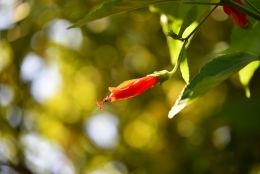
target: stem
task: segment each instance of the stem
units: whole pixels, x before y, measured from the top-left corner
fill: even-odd
[[[260,15],[260,10],[253,5],[250,1],[246,0],[245,1],[251,8],[255,10],[255,12],[259,13]]]
[[[192,1],[185,1],[182,3],[186,4],[190,4],[201,5],[223,5],[223,3],[221,2],[216,3],[206,2],[198,2],[194,1],[196,2]]]
[[[187,39],[188,40],[199,28],[206,20],[218,6],[219,5],[215,5],[215,7],[211,9],[211,11],[206,15],[208,16],[205,16],[195,29],[184,39],[186,40]]]
[[[179,39],[179,40],[183,42],[182,48],[181,49],[176,63],[174,67],[169,73],[169,77],[170,79],[177,70],[179,66],[182,59],[183,55],[186,45],[188,42],[190,38],[199,28],[206,20],[219,5],[221,3],[217,3],[210,11],[201,21],[195,29],[185,38]]]
[[[154,2],[154,4],[160,4],[164,3],[175,2],[179,3],[180,2],[184,4],[188,4],[203,5],[223,5],[223,2],[222,1],[217,3],[209,2],[192,1],[186,1],[172,0],[164,0],[166,1],[162,1]]]
[[[247,9],[249,8],[243,6],[236,2],[231,0],[225,0],[225,2],[226,4],[236,8],[241,11],[245,13],[258,20],[260,20],[260,15],[256,13],[250,9]]]
[[[183,39],[182,36],[180,36],[175,33],[171,30],[168,32],[168,36],[174,39],[175,40],[179,40],[183,42],[184,41],[185,41],[184,37]]]
[[[176,63],[174,67],[169,73],[169,77],[170,79],[177,70],[180,64],[181,60],[183,56],[183,51],[184,53],[185,47],[186,45],[188,40],[184,40],[182,47],[180,52]]]

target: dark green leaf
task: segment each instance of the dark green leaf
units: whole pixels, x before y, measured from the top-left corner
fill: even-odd
[[[232,75],[234,73],[238,71],[249,63],[255,60],[257,60],[258,57],[254,55],[246,53],[240,53],[234,53],[230,54],[222,55],[214,59],[203,67],[199,73],[199,74],[195,76],[193,80],[185,87],[182,93],[169,113],[169,118],[171,118],[181,111],[183,108],[191,103],[200,96],[207,92],[209,90],[216,86]]]
[[[178,0],[109,0],[100,6],[100,7],[84,16],[83,18],[78,21],[72,26],[70,28],[83,26],[85,24],[90,21],[94,20],[108,16],[124,12],[128,12],[137,9],[148,7],[149,5],[161,3],[172,1],[180,1]]]
[[[247,30],[238,28],[237,27],[233,29],[233,34],[232,32],[230,47],[227,51],[228,52],[235,52],[237,51],[248,52],[255,55],[260,56],[260,47],[259,43],[260,37],[260,24],[256,23],[252,28]],[[239,74],[241,84],[244,86],[247,98],[248,97],[250,97],[250,92],[249,85],[250,81],[254,74],[255,70],[259,67],[259,63],[257,62],[253,62],[253,63],[249,65],[240,71]]]

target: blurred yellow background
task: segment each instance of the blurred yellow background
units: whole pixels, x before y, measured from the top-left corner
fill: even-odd
[[[247,99],[236,75],[212,90],[171,120],[166,116],[185,84],[178,72],[173,79],[161,84],[157,85],[145,93],[132,99],[109,104],[101,112],[94,103],[109,94],[108,87],[115,86],[125,80],[144,76],[157,70],[172,69],[167,42],[160,25],[160,16],[145,9],[104,18],[87,24],[81,28],[66,29],[77,19],[102,2],[97,0],[36,0],[1,0],[0,5],[0,144],[0,173],[71,174],[157,174],[190,173],[237,173],[260,174],[260,83],[256,80],[260,75],[259,69],[251,83],[251,98]],[[218,8],[194,37],[188,50],[188,55],[192,78],[205,63],[209,61],[212,55],[227,48],[233,22]]]

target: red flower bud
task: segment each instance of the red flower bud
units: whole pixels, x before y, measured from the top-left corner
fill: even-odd
[[[247,27],[248,23],[247,15],[242,12],[228,5],[224,5],[223,8],[224,12],[228,15],[230,16],[234,23],[240,27],[245,28],[243,27]],[[238,3],[242,5],[243,5],[242,1],[240,0],[234,0]]]
[[[129,80],[125,81],[118,86],[116,87],[109,87],[110,95],[104,98],[101,102],[97,102],[97,106],[101,109],[103,109],[103,104],[107,102],[112,102],[129,98],[134,97],[144,92],[159,82],[158,78],[159,76],[152,75],[150,76],[146,76],[141,78]]]

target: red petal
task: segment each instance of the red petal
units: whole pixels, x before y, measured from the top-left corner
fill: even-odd
[[[227,5],[226,5],[222,7],[224,8],[223,9],[225,13],[229,15],[235,24],[243,28],[247,26],[248,24],[248,20],[246,14],[245,14],[242,12],[234,8]],[[237,0],[235,1],[242,5],[242,1],[241,0]]]
[[[112,102],[115,101],[130,98],[138,95],[142,93],[147,90],[153,86],[158,82],[157,77],[158,76],[148,76],[138,79],[133,79],[135,80],[131,82],[133,83],[129,83],[129,85],[124,87],[125,88],[117,88],[113,89],[113,91],[110,96]]]
[[[138,95],[142,93],[152,87],[157,83],[159,82],[158,80],[158,76],[147,76],[142,78],[129,80],[125,81],[118,86],[119,87],[109,87],[109,89],[111,92],[111,94],[103,99],[101,102],[97,101],[96,104],[100,110],[103,110],[103,107],[104,103],[109,102],[113,102],[119,100],[130,98]]]

